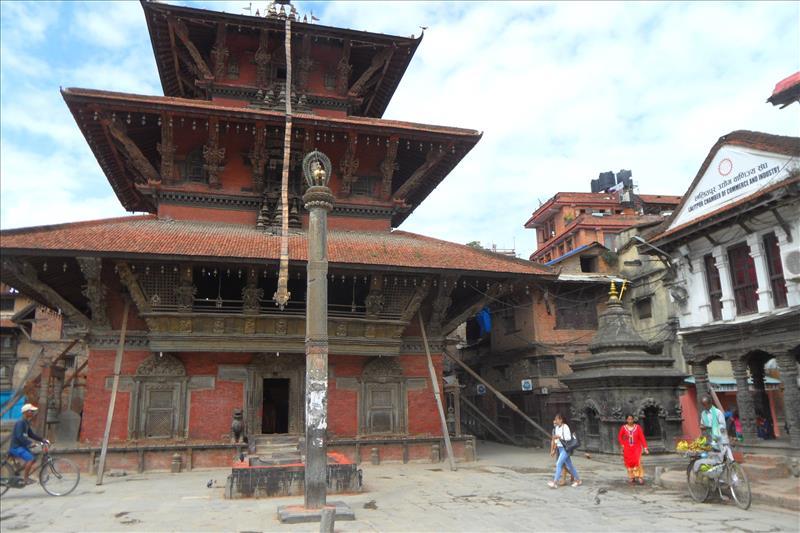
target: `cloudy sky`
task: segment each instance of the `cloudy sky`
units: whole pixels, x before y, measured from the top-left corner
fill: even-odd
[[[423,41],[386,114],[387,118],[473,128],[485,132],[481,142],[403,225],[403,229],[462,243],[474,240],[516,250],[526,258],[536,246],[533,231],[521,227],[541,201],[560,191],[589,191],[589,181],[605,170],[631,169],[642,193],[683,194],[716,138],[735,129],[800,136],[800,104],[781,110],[765,103],[775,83],[800,69],[800,2],[628,3],[394,2],[295,2],[301,14],[313,11],[323,24],[400,35],[417,34],[427,26]],[[59,87],[77,86],[147,94],[162,94],[142,11],[138,2],[30,3],[4,1],[0,5],[0,225],[3,229],[124,214],[59,94]],[[250,1],[227,2],[172,2],[239,13]],[[253,9],[266,7],[266,2],[253,2]]]

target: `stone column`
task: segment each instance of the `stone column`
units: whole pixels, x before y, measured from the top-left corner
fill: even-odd
[[[753,259],[756,272],[758,286],[757,291],[758,298],[757,305],[759,313],[767,313],[774,308],[774,304],[768,268],[763,243],[759,235],[755,233],[752,233],[747,236],[747,241],[750,251],[750,255]]]
[[[696,398],[699,413],[703,410],[701,402],[701,398],[706,395],[710,396],[710,392],[708,376],[707,363],[691,363],[692,374],[695,380]]]
[[[715,246],[713,249],[713,255],[717,269],[719,273],[721,287],[722,319],[726,321],[732,320],[736,315],[736,310],[727,252],[722,246]]]
[[[777,361],[780,372],[781,380],[784,390],[784,414],[789,429],[790,441],[793,446],[800,447],[800,386],[798,386],[798,369],[796,357],[790,353],[786,353],[777,356]]]
[[[691,259],[691,263],[693,280],[690,286],[693,289],[689,297],[694,300],[694,306],[697,310],[697,317],[692,324],[699,325],[708,324],[714,320],[712,313],[709,294],[709,290],[707,282],[705,260],[702,256]]]
[[[737,387],[736,400],[740,419],[742,426],[744,441],[755,442],[757,438],[755,419],[755,408],[752,395],[749,389],[748,374],[748,368],[746,363],[743,358],[737,358],[731,362]]]
[[[306,417],[305,446],[306,452],[304,502],[306,509],[322,509],[326,504],[327,478],[327,450],[326,446],[328,367],[328,310],[327,281],[328,265],[327,242],[327,214],[333,207],[334,198],[327,186],[331,163],[324,154],[314,151],[305,156],[303,163],[303,170],[309,186],[303,198],[305,207],[309,211],[307,281],[306,339]]]
[[[754,393],[754,403],[757,415],[760,411],[765,416],[771,417],[771,413],[769,401],[766,390],[765,380],[766,376],[764,370],[764,366],[756,361],[750,364],[750,374],[752,378]]]
[[[780,252],[782,267],[787,289],[787,301],[789,307],[800,306],[800,281],[795,281],[788,279],[791,275],[788,265],[787,259],[790,252],[797,250],[798,244],[796,238],[790,243],[788,234],[780,228],[775,228],[775,233],[778,240],[778,244]]]

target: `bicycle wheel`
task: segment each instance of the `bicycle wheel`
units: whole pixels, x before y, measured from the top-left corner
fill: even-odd
[[[0,497],[4,494],[9,490],[12,477],[15,477],[15,470],[12,464],[8,462],[4,462],[0,468]]]
[[[687,468],[687,486],[690,496],[697,502],[702,503],[707,500],[710,492],[710,487],[708,483],[698,478],[697,472],[694,471],[694,461],[691,461]]]
[[[72,492],[78,485],[80,478],[80,471],[76,464],[69,460],[64,458],[52,458],[50,462],[44,464],[39,475],[40,484],[47,493],[54,496],[63,496]]]
[[[727,465],[725,473],[727,483],[733,498],[738,507],[746,511],[751,506],[751,490],[749,482],[743,468],[739,464],[734,462]]]

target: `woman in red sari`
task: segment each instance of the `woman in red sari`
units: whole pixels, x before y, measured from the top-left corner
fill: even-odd
[[[629,414],[626,417],[626,422],[621,428],[618,435],[618,439],[620,444],[625,465],[627,469],[630,484],[637,483],[644,484],[644,473],[641,463],[641,456],[642,452],[649,454],[649,452],[642,427],[635,423],[633,415]]]

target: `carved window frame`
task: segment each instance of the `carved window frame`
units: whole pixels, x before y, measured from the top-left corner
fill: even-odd
[[[408,389],[407,378],[402,375],[402,369],[396,357],[377,357],[365,364],[360,380],[358,403],[358,436],[375,436],[408,435]],[[373,431],[370,425],[370,420],[376,410],[369,407],[370,394],[382,388],[391,391],[396,402],[392,410],[392,428],[388,431]]]
[[[128,429],[128,439],[188,439],[188,377],[182,362],[174,356],[167,354],[153,354],[141,364],[132,378],[133,384],[130,405]],[[158,436],[151,437],[147,435],[148,412],[152,410],[149,402],[152,391],[172,391],[172,418],[170,435]]]

